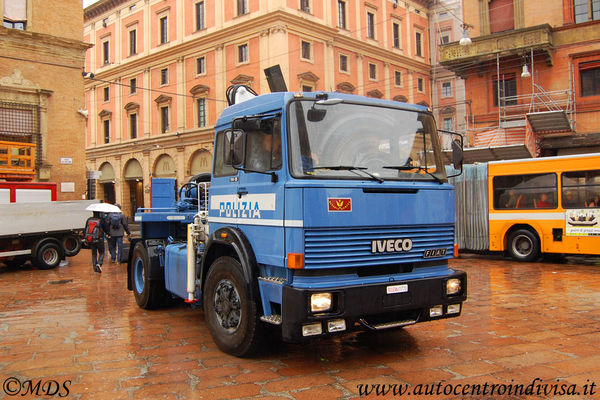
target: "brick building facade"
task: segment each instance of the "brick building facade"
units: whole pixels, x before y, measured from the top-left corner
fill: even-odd
[[[102,0],[85,9],[84,40],[93,44],[86,57],[86,70],[96,75],[85,83],[88,118],[86,152],[88,170],[102,171],[96,185],[98,198],[120,203],[128,216],[139,206],[149,206],[151,177],[175,177],[180,183],[197,173],[211,171],[213,127],[219,114],[226,106],[225,91],[230,84],[241,83],[249,85],[258,93],[269,92],[263,69],[280,64],[289,91],[336,91],[430,105],[430,69],[427,1],[359,0],[145,0]]]
[[[85,116],[77,112],[85,108],[82,72],[86,48],[90,47],[82,41],[83,13],[80,0],[50,0],[42,2],[30,0],[0,0],[0,9],[4,12],[3,25],[0,29],[0,130],[0,179],[22,181],[55,182],[58,187],[57,200],[82,199],[86,193],[85,144]]]

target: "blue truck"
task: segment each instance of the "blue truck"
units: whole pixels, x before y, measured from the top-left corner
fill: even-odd
[[[390,330],[422,322],[460,316],[467,293],[467,274],[449,268],[448,260],[454,256],[455,193],[447,178],[439,136],[432,114],[428,107],[332,92],[303,93],[279,92],[256,96],[243,87],[235,87],[229,105],[216,122],[212,173],[195,177],[173,194],[173,180],[153,180],[153,208],[138,210],[134,219],[140,222],[141,238],[133,241],[128,263],[128,288],[133,291],[137,304],[144,309],[158,308],[174,297],[203,306],[205,319],[214,341],[222,351],[238,356],[252,355],[273,331],[280,332],[282,341],[291,342],[360,330]],[[461,168],[462,145],[454,139],[452,158],[456,168]]]

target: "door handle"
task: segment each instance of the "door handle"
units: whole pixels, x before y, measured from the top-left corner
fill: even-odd
[[[240,198],[244,195],[247,195],[248,193],[248,191],[244,188],[240,188],[237,192],[238,198]]]

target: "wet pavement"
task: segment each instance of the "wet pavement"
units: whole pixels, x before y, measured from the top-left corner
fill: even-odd
[[[220,352],[210,338],[202,311],[182,304],[152,312],[138,309],[131,292],[127,292],[125,265],[105,263],[103,274],[92,273],[90,250],[83,250],[69,265],[46,271],[26,266],[12,270],[0,265],[0,398],[147,399],[215,399],[219,398],[306,399],[390,398],[423,399],[600,399],[600,261],[576,259],[564,264],[544,262],[518,263],[499,258],[468,255],[451,263],[455,268],[467,271],[469,278],[469,298],[459,318],[415,325],[399,331],[379,334],[353,334],[303,344],[276,344],[263,355],[252,359],[239,359]]]

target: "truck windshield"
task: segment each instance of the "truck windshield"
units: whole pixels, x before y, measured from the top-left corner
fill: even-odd
[[[292,175],[297,178],[364,179],[380,181],[395,180],[431,180],[440,182],[445,179],[445,172],[441,160],[440,150],[434,121],[431,115],[415,111],[330,99],[325,101],[301,100],[291,102],[289,116],[289,126]]]

